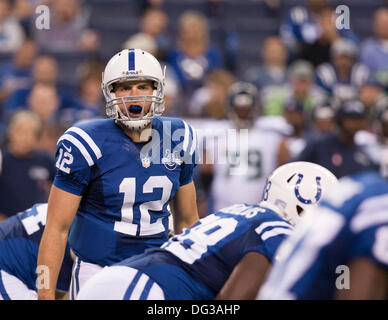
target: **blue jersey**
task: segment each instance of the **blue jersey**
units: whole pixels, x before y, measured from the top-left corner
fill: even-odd
[[[135,143],[110,119],[94,120],[74,126],[67,130],[58,141],[56,157],[57,174],[53,183],[56,187],[76,195],[82,195],[82,199],[69,233],[69,242],[73,251],[81,260],[105,266],[120,261],[133,255],[141,253],[147,248],[159,246],[168,239],[169,202],[181,186],[191,182],[197,155],[196,148],[197,142],[194,130],[182,120],[173,118],[157,117],[152,120],[152,139],[146,143]]]
[[[319,207],[306,216],[295,229],[294,233],[285,241],[279,249],[279,261],[275,263],[266,282],[262,287],[259,293],[258,299],[333,299],[336,288],[336,280],[340,274],[338,267],[346,266],[354,259],[361,257],[367,258],[384,268],[388,268],[388,257],[386,248],[388,236],[388,184],[386,180],[374,173],[365,173],[341,179],[338,187],[324,199],[320,203]]]
[[[3,270],[19,279],[31,290],[36,290],[35,282],[37,277],[36,272],[39,246],[46,222],[47,204],[36,204],[31,208],[12,217],[0,223],[0,270]],[[73,262],[70,253],[69,246],[66,246],[66,251],[59,275],[57,285],[57,289],[67,291],[69,287]]]
[[[257,252],[263,255],[271,262],[279,245],[292,230],[292,226],[271,210],[257,205],[234,205],[203,218],[192,227],[173,237],[160,248],[149,249],[143,254],[124,261],[118,264],[128,266],[142,271],[160,285],[168,299],[181,299],[185,292],[181,292],[187,283],[191,286],[196,287],[204,293],[205,299],[212,299],[219,292],[235,267],[247,252]],[[183,279],[184,283],[173,284],[174,278]],[[172,266],[172,268],[165,268],[166,264]],[[167,273],[171,269],[173,274]],[[198,295],[193,294],[196,299]]]

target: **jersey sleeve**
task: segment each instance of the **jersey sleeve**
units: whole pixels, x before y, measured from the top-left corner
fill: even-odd
[[[356,244],[353,248],[351,254],[351,258],[365,257],[371,260],[377,264],[382,266],[388,269],[388,249],[387,245],[388,241],[388,224],[384,224],[377,227],[369,228],[365,230],[358,234],[356,240]]]
[[[56,175],[54,181],[55,186],[70,193],[77,195],[82,195],[89,182],[91,174],[91,168],[101,156],[101,152],[90,136],[83,130],[79,128],[73,127],[64,133],[57,143],[56,160]]]
[[[179,181],[181,186],[190,183],[193,179],[193,171],[196,166],[200,161],[200,156],[198,142],[198,138],[196,130],[191,126],[184,122],[185,126],[185,135],[183,141],[182,149],[183,155],[183,162],[181,166],[181,171]]]
[[[285,238],[291,233],[292,229],[291,225],[286,222],[278,221],[268,222],[263,223],[255,229],[256,234],[258,234],[262,241],[255,247],[250,248],[245,251],[244,255],[250,252],[257,252],[265,256],[271,263],[274,261],[276,252],[278,248]]]

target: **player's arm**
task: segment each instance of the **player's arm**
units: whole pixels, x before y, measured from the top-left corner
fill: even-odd
[[[335,293],[335,299],[348,300],[366,300],[370,299],[375,300],[386,299],[388,292],[388,270],[378,265],[369,259],[367,258],[357,258],[348,265],[350,272],[349,288],[337,289]]]
[[[254,300],[265,278],[266,273],[270,266],[269,260],[263,255],[257,252],[248,252],[241,260],[234,269],[230,276],[216,297],[217,300]]]
[[[174,225],[174,230],[175,234],[181,233],[184,228],[190,227],[196,223],[199,219],[197,208],[196,199],[196,192],[193,180],[189,183],[181,186],[176,193],[172,201],[172,210]]]
[[[46,226],[40,243],[37,266],[45,266],[49,272],[48,278],[49,282],[46,287],[46,283],[40,290],[38,287],[38,299],[55,299],[55,294],[58,276],[65,252],[69,230],[72,223],[82,197],[65,191],[58,188],[53,185],[49,196]]]

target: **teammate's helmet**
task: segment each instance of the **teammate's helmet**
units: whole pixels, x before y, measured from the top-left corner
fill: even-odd
[[[278,168],[268,177],[266,186],[264,192],[262,205],[266,206],[273,209],[281,216],[292,224],[296,224],[300,218],[301,213],[310,205],[315,204],[328,192],[331,187],[335,186],[338,182],[337,178],[327,169],[314,163],[300,161],[298,162],[293,162],[283,165]]]
[[[248,128],[252,126],[258,114],[258,110],[259,92],[255,86],[247,82],[236,82],[229,88],[228,93],[228,114],[232,121],[236,123],[238,127],[244,128]]]
[[[102,76],[102,90],[106,100],[106,113],[108,117],[120,121],[128,128],[134,130],[141,130],[151,122],[153,118],[162,114],[164,110],[164,97],[165,73],[162,69],[157,59],[149,53],[140,49],[125,49],[113,56],[107,64]],[[154,84],[154,91],[151,95],[116,97],[114,92],[114,84],[117,83],[137,80],[152,80]],[[140,118],[134,118],[129,115],[128,108],[124,108],[126,112],[126,115],[119,109],[119,104],[127,105],[136,103],[142,105],[142,112]],[[147,102],[152,102],[149,112],[143,115],[144,106]]]

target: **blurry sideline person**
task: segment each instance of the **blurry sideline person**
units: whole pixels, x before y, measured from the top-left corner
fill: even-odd
[[[300,161],[307,161],[319,164],[328,169],[338,178],[358,172],[368,170],[377,170],[377,168],[362,148],[355,143],[355,136],[357,132],[366,128],[367,124],[367,116],[365,107],[359,100],[350,100],[341,103],[336,112],[335,118],[336,124],[336,129],[333,133],[318,140],[310,141],[295,160]]]
[[[50,286],[37,291],[39,299],[53,299],[55,287],[67,240],[76,256],[70,291],[71,298],[75,298],[85,281],[102,268],[142,252],[147,248],[158,247],[168,239],[169,216],[173,213],[174,231],[178,233],[198,221],[195,187],[192,178],[193,170],[197,163],[197,140],[195,130],[181,119],[160,117],[164,110],[164,97],[165,75],[157,59],[148,52],[138,49],[125,49],[114,55],[107,64],[102,78],[102,88],[106,101],[106,114],[111,119],[99,119],[78,123],[67,130],[58,140],[56,158],[56,176],[49,196],[47,222],[39,249],[38,264],[47,266],[50,271]]]
[[[222,130],[219,135],[214,131],[216,138],[206,146],[207,166],[212,166],[211,196],[213,203],[212,209],[216,211],[236,203],[256,203],[258,194],[262,194],[266,183],[266,177],[276,168],[276,153],[281,137],[278,133],[256,127],[255,123],[259,116],[259,93],[254,85],[244,82],[235,82],[229,89],[227,93],[226,106],[227,114],[231,124],[227,130]]]
[[[342,178],[338,186],[329,191],[316,208],[307,209],[305,217],[287,240],[283,242],[278,251],[279,260],[276,261],[258,295],[259,299],[274,299],[278,300],[289,299],[327,300],[332,299],[350,299],[354,300],[381,299],[386,300],[388,295],[388,254],[387,250],[388,228],[388,182],[375,172],[366,172]]]
[[[8,142],[0,151],[0,216],[4,219],[28,208],[36,203],[47,201],[48,193],[55,175],[54,161],[48,154],[37,150],[42,124],[37,115],[30,111],[25,110],[18,112],[12,117],[7,129],[7,138]]]
[[[87,282],[77,298],[82,299],[119,299],[128,300],[159,299],[163,300],[222,299],[253,299],[262,282],[267,271],[275,257],[275,253],[279,245],[292,230],[292,225],[299,222],[299,214],[305,208],[320,200],[321,195],[326,194],[332,186],[337,183],[337,179],[324,168],[310,163],[291,163],[277,169],[269,178],[264,200],[257,205],[237,204],[220,210],[202,219],[192,227],[173,237],[160,248],[151,249],[142,254],[102,270]],[[296,189],[300,191],[306,199],[295,193]],[[316,179],[320,179],[318,185]]]
[[[294,100],[289,100],[291,101],[286,102],[284,110],[283,115],[287,122],[292,127],[292,131],[289,135],[284,137],[281,141],[278,147],[277,152],[277,165],[282,165],[295,159],[301,152],[305,148],[306,144],[306,136],[308,120],[306,113],[302,104]]]
[[[323,105],[321,106],[316,106],[313,110],[311,116],[311,127],[312,131],[310,135],[309,134],[309,139],[318,139],[323,137],[332,133],[335,128],[335,110],[329,105]]]
[[[375,134],[367,132],[363,132],[356,136],[356,141],[364,150],[376,165],[379,169],[381,175],[388,178],[388,95],[386,97],[380,100],[376,105],[376,109],[377,109],[374,113],[374,117],[372,125]]]
[[[46,221],[47,209],[47,203],[39,203],[24,211],[16,214],[16,215],[5,220],[0,223],[0,300],[37,300],[37,286],[41,285],[45,285],[44,281],[47,277],[44,269],[37,271],[37,260],[39,244],[42,236]],[[59,299],[64,297],[69,288],[73,263],[70,252],[70,247],[67,245],[65,255],[60,272],[56,290],[56,298]]]

